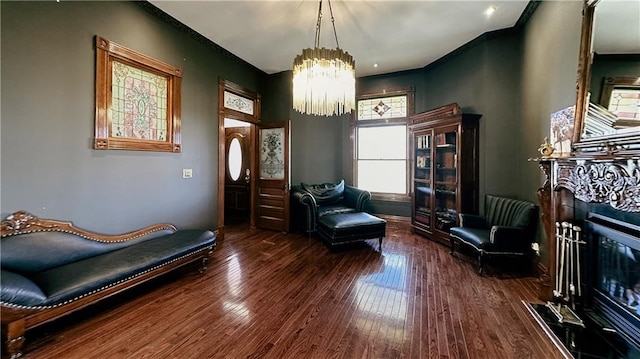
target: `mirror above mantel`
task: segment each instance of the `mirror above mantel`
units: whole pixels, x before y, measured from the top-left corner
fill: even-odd
[[[640,155],[640,0],[584,0],[583,19],[577,85],[577,95],[574,134],[573,153],[577,155],[591,154],[598,155]]]

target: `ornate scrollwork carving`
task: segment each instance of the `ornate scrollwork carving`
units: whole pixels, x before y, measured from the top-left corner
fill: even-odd
[[[39,229],[50,228],[54,228],[57,226],[54,224],[46,224],[40,221],[39,219],[28,212],[24,211],[18,211],[9,216],[1,222],[1,229],[3,236],[8,232],[15,231],[23,231],[29,229],[33,227],[38,227]]]
[[[630,212],[640,212],[640,161],[629,160],[626,166],[621,163],[609,162],[600,162],[578,163],[569,171],[560,171],[559,185],[567,188],[573,192],[575,198],[585,202],[594,203],[608,203],[615,209]]]

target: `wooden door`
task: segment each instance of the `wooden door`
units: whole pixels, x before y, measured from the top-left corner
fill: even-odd
[[[250,159],[251,142],[250,127],[231,127],[225,129],[225,218],[232,222],[249,222],[250,214],[250,182],[252,177]]]
[[[289,121],[279,121],[260,124],[257,138],[258,160],[258,170],[256,174],[258,191],[256,208],[257,218],[257,227],[287,232],[289,231],[289,216],[290,164],[290,134]]]

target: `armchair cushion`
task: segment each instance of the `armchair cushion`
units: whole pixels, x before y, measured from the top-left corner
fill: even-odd
[[[350,213],[356,212],[355,208],[350,207],[346,207],[342,205],[331,205],[327,206],[323,206],[318,208],[318,210],[317,214],[318,218],[329,215],[339,214]]]
[[[462,241],[479,249],[484,250],[488,249],[491,245],[491,242],[489,241],[490,233],[490,229],[482,229],[466,227],[452,227],[450,231],[451,235],[458,237]]]
[[[343,199],[345,186],[344,180],[342,180],[336,184],[329,183],[309,185],[311,184],[301,183],[301,187],[308,192],[312,194],[316,201],[317,205],[322,206],[334,204],[339,202]]]

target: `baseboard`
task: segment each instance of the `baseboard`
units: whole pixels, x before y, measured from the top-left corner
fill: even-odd
[[[399,216],[395,215],[381,214],[373,214],[376,216],[384,219],[388,221],[398,222],[401,223],[406,224],[410,224],[411,222],[411,217]]]

